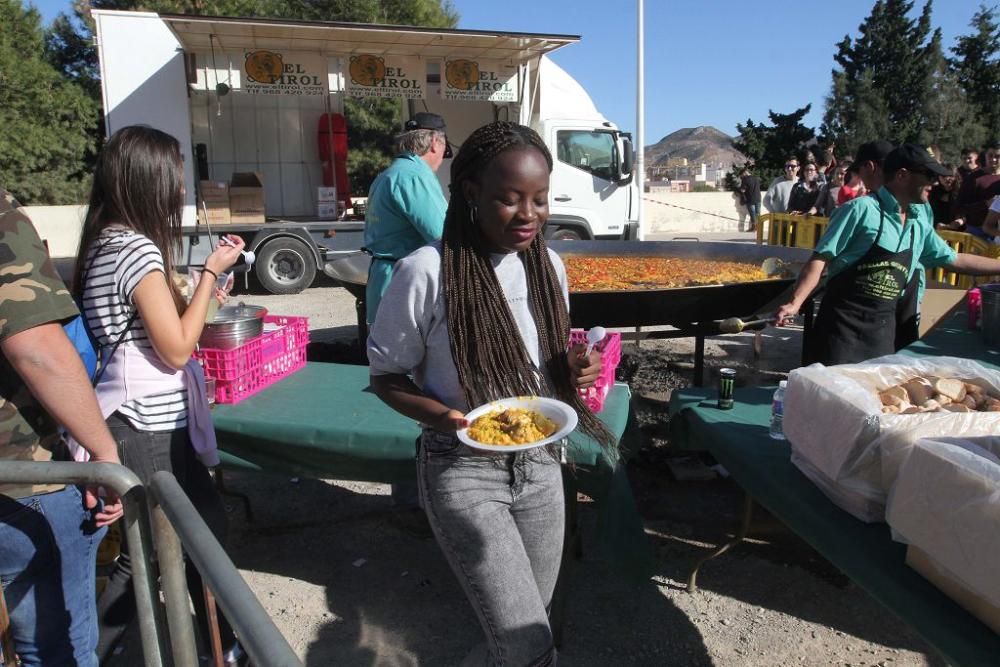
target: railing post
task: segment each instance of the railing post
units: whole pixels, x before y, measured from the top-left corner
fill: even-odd
[[[189,598],[186,580],[182,546],[177,535],[156,499],[155,495],[151,495],[149,509],[156,550],[160,566],[161,586],[163,590],[172,657],[175,667],[198,667],[199,663],[192,620],[188,602]]]
[[[239,637],[253,664],[271,667],[301,667],[301,662],[233,564],[231,560],[170,473],[161,471],[154,474],[150,481],[151,496],[165,515],[183,546],[192,565],[196,567]]]
[[[159,610],[156,576],[151,564],[150,531],[146,513],[145,490],[137,476],[123,465],[107,463],[40,462],[6,461],[0,468],[0,483],[65,484],[102,485],[114,490],[124,501],[124,521],[132,568],[132,575],[145,667],[163,667],[165,654],[162,638],[163,620]]]

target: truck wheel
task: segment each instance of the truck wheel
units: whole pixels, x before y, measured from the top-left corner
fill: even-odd
[[[284,237],[268,241],[259,252],[255,272],[263,287],[272,294],[293,294],[301,292],[312,284],[316,273],[316,267],[313,253],[307,245],[298,239]]]
[[[582,237],[578,231],[568,228],[562,228],[553,233],[550,240],[582,240]]]

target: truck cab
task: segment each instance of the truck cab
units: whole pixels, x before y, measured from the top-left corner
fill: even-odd
[[[597,240],[630,240],[635,238],[637,223],[635,216],[636,189],[633,185],[632,166],[632,146],[630,136],[619,131],[609,122],[599,124],[557,119],[541,121],[539,131],[553,155],[550,200],[550,215],[545,237],[560,240],[592,239]]]

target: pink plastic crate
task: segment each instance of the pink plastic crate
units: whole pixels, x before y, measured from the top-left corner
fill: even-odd
[[[216,379],[215,400],[221,404],[234,404],[246,399],[303,367],[306,362],[306,348],[309,340],[308,319],[304,317],[270,316],[264,318],[265,327],[279,325],[277,329],[268,331],[236,348],[226,350],[207,348],[196,350],[195,357],[202,363],[206,377]]]
[[[596,413],[603,409],[604,401],[614,385],[616,369],[621,359],[621,335],[616,332],[608,332],[603,340],[595,346],[596,350],[600,351],[602,355],[602,370],[594,385],[586,389],[580,389],[579,394],[589,408]],[[571,329],[569,339],[569,345],[586,344],[586,331],[582,329]]]

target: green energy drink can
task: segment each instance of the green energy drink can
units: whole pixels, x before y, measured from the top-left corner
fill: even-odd
[[[719,372],[718,408],[723,409],[732,409],[734,404],[734,390],[735,386],[736,370],[731,368],[722,368]]]

